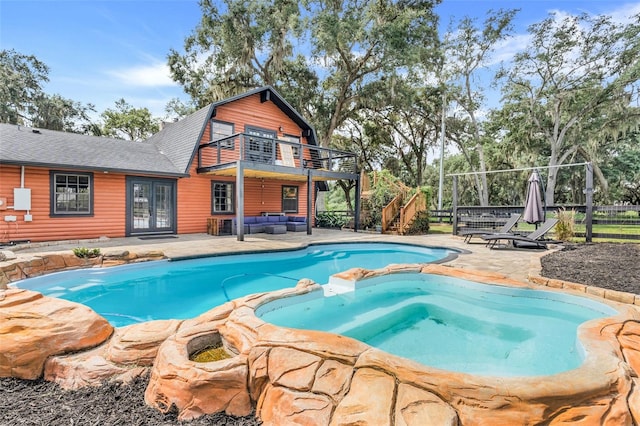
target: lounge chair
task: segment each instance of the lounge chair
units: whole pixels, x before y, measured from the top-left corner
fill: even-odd
[[[546,233],[548,233],[555,226],[559,219],[551,218],[542,223],[539,227],[527,236],[523,236],[511,233],[485,235],[480,236],[487,242],[486,246],[492,249],[501,241],[511,242],[514,248],[547,248],[547,244],[554,243],[560,243],[560,241],[542,239]]]
[[[487,235],[504,234],[510,233],[511,229],[516,225],[522,214],[513,213],[510,218],[498,231],[494,232],[486,230],[478,229],[461,229],[461,235],[465,237],[464,242],[468,244],[473,237],[479,237],[483,235]]]

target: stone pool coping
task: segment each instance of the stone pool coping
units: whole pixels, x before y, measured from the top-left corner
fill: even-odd
[[[226,315],[225,321],[204,331],[203,324],[212,322],[195,319],[200,335],[213,332],[220,333],[229,350],[248,360],[249,395],[256,403],[257,415],[267,424],[466,424],[535,424],[552,421],[562,422],[581,418],[585,424],[630,423],[640,415],[634,403],[640,399],[638,378],[640,347],[627,345],[640,331],[640,314],[634,307],[608,302],[621,312],[617,316],[588,322],[579,327],[579,336],[587,357],[581,367],[556,375],[539,377],[489,377],[439,370],[387,353],[352,339],[323,332],[287,329],[266,323],[255,316],[254,311],[263,304],[281,298],[316,291],[320,288],[318,284],[303,279],[296,288],[249,296],[235,300],[229,314],[215,313],[217,320]],[[198,385],[187,386],[188,378],[199,385],[213,380],[206,372],[194,379],[194,369],[204,370],[188,360],[186,345],[195,335],[189,327],[161,346],[152,371],[150,384],[145,395],[146,402],[158,408],[176,405],[185,420],[201,412],[196,402],[204,399]],[[464,270],[438,265],[396,265],[374,271],[355,269],[337,275],[347,281],[402,272],[418,272],[444,275],[507,286],[530,287],[497,274]]]
[[[25,258],[18,258],[11,252],[3,251],[4,258],[0,263],[0,291],[8,288],[9,284],[13,282],[46,274],[81,268],[108,267],[134,263],[166,259],[163,252],[155,250],[136,252],[131,252],[127,250],[112,250],[94,257],[88,258],[77,257],[72,251],[66,252],[35,254]]]
[[[39,330],[40,344],[21,342],[16,356],[10,350],[0,355],[0,376],[37,377],[42,375],[66,388],[100,384],[105,380],[125,381],[151,371],[152,377],[146,397],[148,403],[160,409],[176,405],[184,419],[219,410],[240,416],[255,408],[267,426],[296,421],[308,424],[351,424],[362,421],[372,424],[460,424],[510,424],[533,423],[538,420],[561,422],[582,418],[585,424],[640,423],[640,341],[639,296],[540,277],[540,257],[549,251],[531,256],[528,278],[534,284],[547,286],[550,290],[577,294],[624,308],[625,312],[617,323],[598,323],[579,329],[580,337],[593,340],[596,351],[588,351],[593,367],[582,370],[583,382],[577,385],[563,372],[558,380],[550,380],[548,375],[536,380],[499,378],[486,380],[479,376],[437,370],[388,354],[347,338],[319,332],[293,332],[263,323],[250,313],[259,300],[274,298],[279,292],[250,296],[228,303],[191,320],[156,321],[114,329],[103,319],[75,304],[43,297],[38,293],[15,289],[0,291],[0,346],[10,349],[5,331],[17,322],[26,329]],[[137,254],[126,251],[107,252],[101,259],[79,260],[57,254],[36,255],[19,265],[3,262],[1,277],[22,277],[70,268],[104,266],[164,258],[163,252],[152,251]],[[186,348],[193,339],[219,332],[234,358],[211,365],[194,366],[189,360]],[[485,282],[521,286],[527,285],[499,274],[431,264],[444,274]],[[308,291],[316,284],[302,281],[296,289],[280,291],[287,295]],[[386,273],[414,270],[415,266],[385,268]],[[188,377],[178,385],[167,377]],[[577,389],[583,390],[577,402],[573,396]],[[207,406],[197,405],[204,400],[213,401]],[[375,273],[349,271],[353,275]],[[199,392],[206,392],[208,398],[202,399]]]
[[[341,336],[315,331],[288,330],[265,323],[252,312],[264,302],[297,294],[303,294],[319,287],[311,281],[301,280],[297,287],[237,299],[190,320],[162,320],[113,329],[81,305],[47,298],[35,292],[11,288],[0,299],[0,310],[9,329],[18,322],[25,330],[30,326],[23,313],[31,312],[31,328],[39,329],[44,316],[54,323],[57,316],[68,333],[71,307],[82,311],[78,318],[86,318],[88,314],[95,326],[69,337],[66,347],[49,332],[38,335],[41,340],[59,342],[58,347],[44,345],[50,352],[30,361],[32,377],[41,375],[65,388],[96,385],[109,378],[123,381],[150,371],[151,379],[144,398],[148,404],[166,412],[172,405],[178,408],[182,420],[219,410],[229,414],[247,415],[254,407],[265,425],[296,424],[521,424],[582,418],[585,424],[630,424],[640,418],[640,313],[636,306],[604,300],[622,313],[612,318],[590,321],[578,330],[588,356],[580,368],[552,376],[517,378],[487,377],[437,370],[367,346],[366,344]],[[443,265],[395,265],[375,271],[354,269],[338,275],[342,278],[359,280],[371,276],[408,271],[443,274],[477,281],[525,288],[531,286],[496,273],[473,271]],[[41,345],[21,340],[22,347],[0,332],[1,347],[10,349],[0,358],[0,376],[25,374],[25,357],[19,353],[47,352]],[[216,332],[233,357],[229,360],[200,364],[188,360],[188,344]],[[584,293],[584,297],[601,300],[598,295]],[[550,287],[549,291],[568,291]]]
[[[10,257],[4,261],[0,261],[0,291],[7,288],[11,282],[50,273],[79,268],[116,266],[131,263],[165,259],[169,258],[160,250],[146,250],[132,251],[120,249],[112,249],[94,258],[85,259],[76,257],[71,251],[50,253],[34,254],[25,259],[14,257],[11,252],[5,251]],[[592,295],[616,302],[625,303],[640,306],[640,294],[629,293],[555,279],[551,279],[541,276],[542,265],[540,259],[554,250],[537,253],[531,253],[528,271],[526,277],[529,282],[539,285]],[[305,243],[295,247],[284,248],[279,250],[294,250],[298,248],[303,248]],[[448,261],[452,259],[443,259],[440,263]],[[416,244],[414,241],[408,244]],[[265,251],[264,249],[255,252]],[[561,247],[554,249],[560,250]]]

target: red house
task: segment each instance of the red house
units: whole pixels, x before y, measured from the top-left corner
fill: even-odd
[[[168,125],[143,143],[0,124],[0,244],[24,241],[42,241],[170,234],[234,232],[241,241],[247,232],[261,231],[284,232],[282,225],[268,228],[251,226],[256,222],[297,221],[291,230],[312,232],[315,191],[326,188],[326,181],[339,179],[352,180],[360,187],[355,154],[318,147],[314,129],[272,87],[264,87],[210,105],[177,122]]]

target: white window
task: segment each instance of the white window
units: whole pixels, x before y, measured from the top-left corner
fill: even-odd
[[[235,184],[228,182],[212,182],[212,214],[234,213],[234,202]]]
[[[211,140],[215,141],[227,138],[234,134],[234,127],[233,123],[224,122],[220,121],[212,120],[211,123]],[[234,139],[228,139],[221,142],[221,148],[228,149],[234,149]]]

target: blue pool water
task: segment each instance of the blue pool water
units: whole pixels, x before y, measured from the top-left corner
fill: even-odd
[[[38,291],[46,295],[82,303],[92,308],[116,327],[157,319],[184,319],[194,317],[230,300],[250,294],[295,286],[300,278],[309,278],[319,283],[327,283],[330,275],[356,267],[375,269],[394,263],[428,263],[440,260],[458,252],[447,248],[433,248],[403,244],[382,243],[314,244],[304,249],[288,251],[230,255],[175,261],[163,261],[134,264],[119,267],[86,269],[61,272],[16,282],[14,286]]]
[[[583,361],[583,350],[577,338],[577,326],[589,320],[613,315],[618,312],[606,305],[589,299],[547,291],[504,287],[484,284],[443,276],[424,274],[396,274],[359,281],[355,290],[332,289],[332,284],[325,285],[323,291],[273,301],[259,307],[256,314],[267,322],[286,327],[326,331],[354,338],[392,354],[412,359],[426,365],[447,370],[483,375],[502,376],[530,376],[555,374],[578,367]]]

